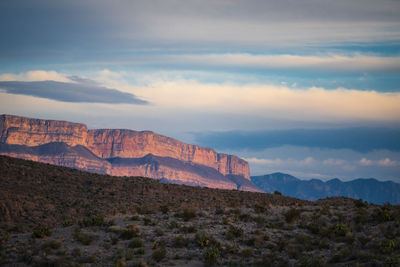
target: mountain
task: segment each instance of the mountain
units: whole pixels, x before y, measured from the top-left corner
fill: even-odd
[[[372,178],[366,179],[356,179],[351,181],[343,182],[336,178],[325,182],[317,179],[305,180],[301,180],[288,174],[280,173],[275,173],[271,174],[258,176],[252,176],[251,181],[257,186],[265,192],[270,193],[276,190],[285,195],[307,200],[313,200],[335,196],[342,196],[367,201],[371,203],[380,204],[387,202],[394,204],[400,204],[400,184],[389,181],[382,182]]]
[[[178,183],[226,189],[236,189],[250,191],[261,191],[250,181],[249,166],[247,162],[233,155],[218,153],[210,148],[187,144],[171,138],[148,131],[139,131],[120,129],[89,129],[83,124],[64,121],[35,119],[11,115],[0,115],[0,154],[15,157],[85,170],[92,172],[117,176],[144,176]]]

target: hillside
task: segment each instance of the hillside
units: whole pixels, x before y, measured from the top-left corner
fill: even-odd
[[[119,129],[89,129],[83,124],[64,121],[36,119],[10,115],[0,115],[0,154],[84,170],[97,173],[118,176],[143,176],[158,179],[162,179],[178,183],[226,189],[236,189],[248,191],[261,191],[250,182],[249,172],[249,166],[247,162],[233,155],[218,153],[212,149],[184,143],[177,140],[148,131],[139,131]]]
[[[305,201],[283,196],[234,190],[223,190],[161,183],[153,179],[138,177],[113,177],[30,161],[0,156],[0,265],[5,266],[207,266],[215,265],[228,266],[396,266],[400,263],[400,206],[379,206],[345,198],[330,198],[314,202]]]
[[[77,221],[87,216],[99,214],[109,216],[129,213],[151,211],[158,211],[162,205],[173,211],[180,210],[187,207],[196,208],[204,207],[213,208],[221,206],[252,205],[259,203],[268,203],[284,205],[289,205],[308,202],[287,197],[273,195],[262,193],[253,193],[235,190],[223,190],[162,183],[152,179],[140,177],[116,177],[91,173],[69,168],[56,166],[3,156],[0,156],[0,230],[15,231],[15,232],[31,230],[39,224],[54,226],[60,225],[63,220],[70,219]]]
[[[274,192],[276,190],[288,196],[308,200],[315,200],[328,197],[336,196],[340,196],[363,200],[371,203],[380,204],[388,202],[392,204],[400,204],[400,184],[389,181],[383,182],[371,178],[367,179],[357,179],[350,181],[344,182],[337,179],[332,179],[325,182],[317,179],[305,180],[301,180],[288,174],[280,173],[267,174],[269,175],[255,176],[251,177],[252,182],[265,192],[270,193]]]

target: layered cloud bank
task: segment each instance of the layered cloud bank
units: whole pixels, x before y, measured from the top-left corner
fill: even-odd
[[[163,110],[187,110],[191,112],[206,112],[222,114],[233,114],[237,113],[266,118],[278,118],[292,120],[324,121],[328,120],[339,121],[365,120],[374,121],[400,121],[400,92],[363,91],[351,89],[339,88],[332,90],[315,87],[300,89],[285,86],[262,84],[248,84],[244,85],[228,84],[202,83],[197,81],[180,79],[174,81],[164,80],[149,80],[148,85],[127,85],[112,79],[108,72],[105,77],[103,71],[97,75],[102,75],[103,84],[87,78],[61,74],[54,71],[36,71],[17,74],[5,73],[0,76],[0,89],[2,94],[15,94],[33,96],[67,102],[83,102],[116,104],[120,103],[131,104],[146,104],[147,102],[135,96],[137,94],[153,104],[152,109]],[[114,89],[109,86],[117,86],[118,89]]]

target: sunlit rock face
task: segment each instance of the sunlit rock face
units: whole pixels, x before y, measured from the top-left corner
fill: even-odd
[[[239,189],[249,191],[260,191],[250,182],[249,167],[247,162],[235,156],[219,153],[212,149],[184,143],[177,140],[148,131],[140,131],[113,129],[102,129],[88,130],[86,125],[64,121],[46,120],[35,119],[10,115],[0,115],[0,154],[86,170],[94,172],[120,176],[143,176],[160,179],[165,179],[172,182],[226,189]]]

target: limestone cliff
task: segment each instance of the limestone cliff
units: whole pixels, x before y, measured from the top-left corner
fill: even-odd
[[[248,190],[253,186],[250,181],[248,163],[236,156],[218,153],[212,149],[184,143],[177,140],[148,131],[140,131],[113,129],[88,130],[85,124],[62,121],[34,119],[10,115],[0,115],[0,122],[0,150],[1,154],[87,170],[107,174],[121,176],[130,175],[145,176],[153,178],[163,178],[173,181],[180,181],[184,183],[211,187],[226,188],[240,188],[240,184],[228,177],[241,177],[249,183],[242,187]],[[148,154],[153,156],[150,161],[139,164],[125,160],[123,165],[118,159],[144,159]]]

